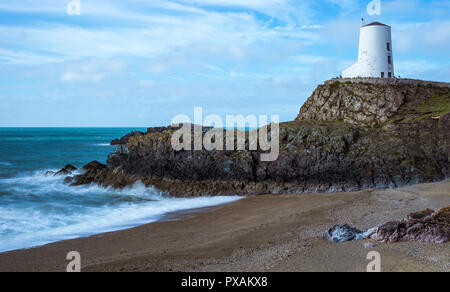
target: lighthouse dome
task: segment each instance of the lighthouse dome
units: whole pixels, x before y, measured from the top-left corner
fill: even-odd
[[[365,25],[362,27],[375,26],[389,26],[382,23],[378,22],[372,22],[372,23]]]

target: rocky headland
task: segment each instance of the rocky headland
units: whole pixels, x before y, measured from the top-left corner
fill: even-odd
[[[107,165],[94,162],[84,167],[84,173],[67,177],[66,182],[76,185],[96,183],[101,185],[122,188],[140,181],[165,193],[175,196],[236,195],[353,191],[371,188],[387,188],[443,180],[450,177],[450,84],[403,79],[339,79],[328,81],[318,87],[301,109],[297,118],[293,122],[280,123],[280,157],[274,162],[264,162],[259,158],[264,151],[208,151],[204,149],[199,151],[175,151],[171,145],[171,136],[178,128],[169,127],[149,128],[147,132],[134,132],[112,142],[116,147],[115,152],[109,155]]]

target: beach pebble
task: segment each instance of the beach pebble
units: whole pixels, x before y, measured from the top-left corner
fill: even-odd
[[[369,242],[370,243],[365,243],[364,246],[364,248],[368,249],[369,248],[373,248],[377,247],[377,245],[373,243]]]

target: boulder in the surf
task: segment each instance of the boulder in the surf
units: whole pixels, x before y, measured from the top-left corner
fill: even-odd
[[[73,171],[77,170],[77,168],[70,164],[67,164],[65,167],[58,171],[59,172],[54,173],[54,176],[64,175],[68,175],[72,174]]]

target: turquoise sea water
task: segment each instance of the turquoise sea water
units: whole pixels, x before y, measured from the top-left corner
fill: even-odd
[[[106,189],[95,185],[74,187],[63,184],[64,176],[45,176],[47,170],[60,170],[65,164],[70,163],[79,168],[94,159],[106,164],[107,155],[114,150],[108,143],[115,138],[119,138],[132,130],[146,131],[145,129],[109,128],[0,128],[0,252],[10,250],[31,247],[61,240],[74,238],[132,227],[160,219],[164,214],[185,209],[198,208],[230,202],[239,199],[238,197],[169,198],[160,195],[158,191],[138,183],[123,190]]]

